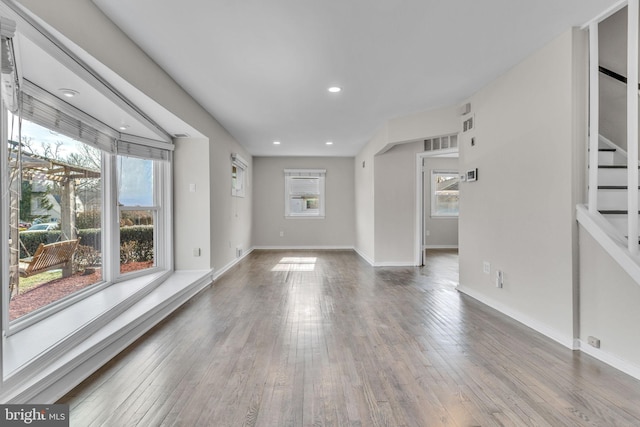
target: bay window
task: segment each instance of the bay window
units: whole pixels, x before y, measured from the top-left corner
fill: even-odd
[[[8,231],[8,245],[1,249],[9,255],[3,257],[8,277],[3,290],[3,319],[5,332],[10,334],[30,325],[94,292],[126,278],[171,268],[163,250],[169,240],[170,229],[165,220],[169,204],[166,185],[170,177],[170,151],[167,143],[135,138],[133,143],[124,136],[25,80],[22,108],[12,113],[3,107],[4,127],[2,158],[4,164],[2,180],[6,183],[5,199],[10,207],[2,219],[2,227]]]

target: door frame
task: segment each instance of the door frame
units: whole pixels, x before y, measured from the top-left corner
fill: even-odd
[[[416,211],[415,218],[416,220],[414,236],[414,262],[416,266],[422,266],[424,261],[423,258],[424,250],[424,222],[425,218],[424,205],[424,169],[423,164],[425,158],[436,157],[455,157],[459,158],[459,152],[458,148],[453,148],[428,152],[422,152],[416,153],[416,205]]]

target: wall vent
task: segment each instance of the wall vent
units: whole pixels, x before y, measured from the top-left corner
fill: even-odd
[[[471,130],[475,127],[475,123],[474,116],[473,114],[472,116],[463,121],[463,132],[467,132]]]
[[[458,134],[452,134],[439,137],[432,138],[424,140],[424,151],[434,151],[452,149],[458,149]]]

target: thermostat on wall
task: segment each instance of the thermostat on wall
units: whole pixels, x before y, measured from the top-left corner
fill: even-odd
[[[478,173],[478,169],[476,168],[477,169],[468,170],[466,173],[466,180],[467,182],[476,181],[477,179]]]

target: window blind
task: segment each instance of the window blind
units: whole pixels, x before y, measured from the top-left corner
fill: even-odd
[[[290,185],[289,190],[290,195],[316,195],[320,194],[320,181],[319,177],[291,177]]]
[[[115,153],[115,140],[119,134],[114,130],[72,106],[57,98],[25,79],[24,78],[21,95],[21,109],[22,117],[37,124],[65,135],[71,138],[79,140],[107,152]]]
[[[117,140],[117,154],[125,156],[145,159],[167,161],[169,160],[169,150],[149,145],[140,144],[122,140]]]

